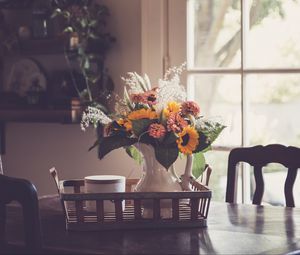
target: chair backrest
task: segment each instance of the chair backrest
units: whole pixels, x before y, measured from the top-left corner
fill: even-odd
[[[41,245],[42,243],[39,213],[38,201],[37,192],[35,187],[32,183],[27,180],[0,175],[0,245],[4,247],[6,246],[5,233],[6,209],[6,205],[13,201],[16,201],[20,203],[22,207],[23,216],[25,247],[22,251],[26,252],[38,253],[41,249]]]
[[[264,182],[262,170],[263,167],[270,163],[277,163],[281,164],[287,168],[287,175],[285,180],[284,191],[286,203],[286,206],[291,207],[295,206],[293,194],[293,188],[297,173],[299,167],[300,169],[300,148],[290,146],[286,146],[278,144],[271,144],[266,146],[261,146],[261,145],[250,147],[235,148],[230,152],[228,162],[227,182],[226,197],[226,201],[231,203],[236,202],[236,197],[237,169],[236,167],[239,162],[245,162],[253,166],[256,186],[252,202],[253,204],[260,205],[261,203],[264,191]]]

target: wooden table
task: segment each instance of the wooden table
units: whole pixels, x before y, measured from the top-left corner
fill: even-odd
[[[93,232],[66,232],[64,218],[57,195],[40,199],[41,218],[44,244],[46,248],[73,253],[122,254],[281,254],[300,249],[300,208],[295,209],[282,207],[243,205],[211,202],[207,228],[169,229],[145,230],[116,230]],[[21,223],[21,216],[20,209],[16,207],[9,207],[8,236],[15,243],[22,238],[22,234],[19,230]]]

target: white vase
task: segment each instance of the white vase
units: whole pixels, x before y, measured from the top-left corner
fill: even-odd
[[[170,170],[167,171],[156,159],[154,149],[151,145],[148,145],[143,143],[139,143],[135,145],[138,150],[142,153],[143,157],[143,173],[141,178],[135,188],[135,191],[140,192],[175,192],[182,191],[182,189],[178,179]],[[172,218],[172,199],[162,199],[160,202],[161,209],[160,214],[161,218]],[[143,212],[142,216],[145,218],[153,218],[153,202],[151,199],[147,200],[146,199],[142,201]]]

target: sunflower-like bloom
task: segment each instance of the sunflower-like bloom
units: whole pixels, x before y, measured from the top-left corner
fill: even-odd
[[[121,118],[116,121],[118,125],[125,127],[126,131],[131,131],[132,129],[132,125],[131,121],[130,121],[126,119]]]
[[[182,113],[185,115],[190,114],[196,117],[200,114],[200,108],[196,102],[192,101],[187,101],[182,103]]]
[[[150,109],[143,109],[145,108],[138,110],[132,112],[127,115],[129,116],[127,116],[129,120],[146,119],[157,119],[158,117],[156,112]]]
[[[163,111],[165,117],[167,118],[169,117],[171,113],[176,113],[180,112],[181,108],[181,105],[179,103],[172,101],[173,102],[169,102],[167,105],[167,106]]]
[[[199,140],[199,135],[195,128],[190,126],[188,126],[184,128],[182,132],[178,134],[179,136],[179,137],[176,142],[180,151],[181,152],[185,154],[192,154],[193,152],[196,148],[199,143],[198,138]]]
[[[166,128],[161,124],[156,123],[152,123],[149,127],[148,129],[149,133],[149,135],[155,138],[159,138],[164,137],[166,132]]]

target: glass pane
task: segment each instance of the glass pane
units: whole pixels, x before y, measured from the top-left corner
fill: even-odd
[[[258,144],[279,143],[288,145],[292,145],[300,147],[300,119],[295,112],[300,108],[300,74],[258,74],[256,75],[248,75],[246,81],[248,98],[247,131],[249,135],[249,144],[252,145]]]
[[[220,136],[213,145],[234,146],[241,146],[241,94],[240,75],[203,75],[197,74],[197,75],[188,75],[188,90],[190,97],[194,99],[200,106],[202,115],[206,118],[220,121],[227,126]]]
[[[300,74],[260,74],[258,75],[248,75],[246,81],[248,96],[248,106],[247,125],[249,137],[249,145],[261,144],[278,143],[300,147],[300,118],[296,117],[295,110],[300,108]],[[284,182],[287,172],[281,164],[271,164],[264,168],[265,191],[262,203],[274,205],[285,205],[284,192]],[[300,207],[300,179],[298,175],[295,183],[294,190],[295,205]],[[251,181],[251,187],[252,196],[255,188],[254,180]]]
[[[241,25],[240,18],[241,12],[240,1],[222,0],[223,1],[201,0],[188,0],[188,65],[194,67],[240,67],[241,65],[240,55],[241,41],[240,29]]]
[[[250,22],[249,20],[250,30],[246,35],[247,50],[245,59],[247,67],[257,68],[284,67],[300,67],[300,26],[299,28],[300,20],[300,2],[292,0],[270,1],[254,1],[250,6]]]
[[[212,200],[217,201],[225,201],[226,188],[227,180],[227,165],[229,152],[219,151],[210,151],[205,153],[206,162],[211,166],[212,170],[212,172],[209,183],[209,187],[212,191]]]
[[[279,164],[270,164],[266,167],[264,167],[264,175],[265,188],[262,203],[277,206],[285,206],[284,187],[284,182],[287,174],[287,170],[283,166]],[[300,178],[298,174],[295,182],[293,191],[295,203],[295,206],[298,207],[300,206]],[[253,175],[253,171],[252,170],[251,191],[252,198],[253,196],[255,188],[255,183]]]

